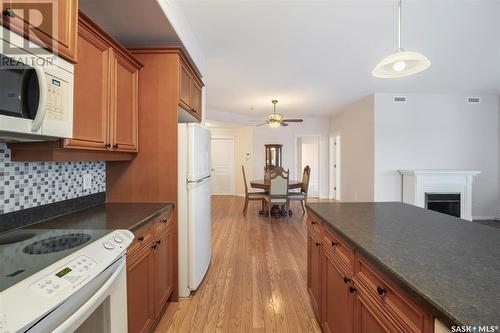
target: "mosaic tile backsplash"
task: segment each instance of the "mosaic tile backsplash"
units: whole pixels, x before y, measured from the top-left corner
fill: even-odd
[[[11,212],[82,196],[105,191],[105,162],[12,162],[10,158],[10,151],[4,143],[0,143],[0,214]],[[89,189],[83,190],[83,174],[91,174],[91,185]]]

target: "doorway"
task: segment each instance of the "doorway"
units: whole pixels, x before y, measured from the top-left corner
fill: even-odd
[[[341,179],[340,175],[341,169],[341,163],[340,144],[341,142],[340,135],[330,136],[330,183],[329,198],[341,201]]]
[[[308,165],[311,169],[308,192],[308,197],[319,197],[319,164],[320,166],[319,147],[320,139],[319,135],[309,135],[305,136],[298,136],[296,139],[296,179],[301,181],[303,169]]]
[[[230,137],[212,137],[211,142],[211,159],[212,165],[211,169],[212,175],[212,194],[217,195],[234,195],[234,138]]]

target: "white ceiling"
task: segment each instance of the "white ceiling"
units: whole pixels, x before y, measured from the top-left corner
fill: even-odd
[[[372,78],[371,71],[376,63],[396,49],[396,1],[206,1],[183,1],[181,5],[189,22],[202,46],[207,59],[207,69],[204,76],[207,87],[207,107],[211,109],[254,116],[266,114],[272,111],[271,99],[279,98],[278,110],[287,116],[331,114],[339,107],[368,94],[376,92],[445,93],[500,93],[500,1],[403,1],[403,48],[424,53],[432,62],[432,66],[425,72],[406,78],[388,80]]]

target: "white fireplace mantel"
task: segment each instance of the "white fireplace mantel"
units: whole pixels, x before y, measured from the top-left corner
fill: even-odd
[[[480,171],[447,170],[443,169],[431,170],[433,169],[417,169],[415,170],[399,170],[403,177],[403,202],[424,208],[426,208],[426,193],[455,193],[460,194],[461,204],[461,219],[472,220],[472,187],[473,177],[481,173]]]

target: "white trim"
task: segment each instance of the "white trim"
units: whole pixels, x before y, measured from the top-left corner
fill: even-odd
[[[300,180],[301,180],[302,176],[302,170],[300,170],[300,174],[297,165],[297,147],[297,139],[300,137],[316,137],[318,140],[318,170],[316,171],[318,174],[318,187],[317,185],[318,193],[318,197],[320,196],[321,190],[321,177],[320,172],[322,159],[321,158],[321,135],[319,134],[296,134],[295,136],[294,145],[295,149],[294,154],[295,178],[295,179]]]
[[[472,219],[473,221],[478,220],[478,221],[485,220],[497,220],[498,218],[494,216],[473,216]]]

